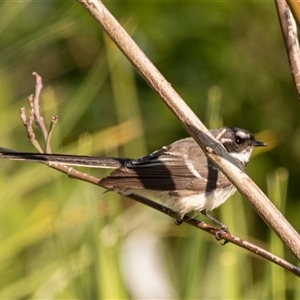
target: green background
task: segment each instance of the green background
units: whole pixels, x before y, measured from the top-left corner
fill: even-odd
[[[280,268],[230,244],[223,247],[212,237],[187,225],[175,226],[172,219],[141,205],[85,183],[76,181],[38,164],[1,161],[0,178],[0,298],[21,299],[122,299],[160,298],[201,299],[300,299],[300,289],[295,276]],[[231,125],[247,129],[269,144],[263,151],[256,151],[246,173],[268,194],[296,229],[300,229],[299,217],[300,113],[273,1],[210,1],[105,1],[105,5],[122,24],[150,59],[204,123],[209,127]],[[27,138],[19,117],[19,108],[25,106],[28,112],[27,97],[34,92],[34,78],[31,74],[34,70],[43,77],[44,87],[41,98],[41,106],[47,125],[52,115],[59,115],[59,120],[52,138],[53,153],[64,153],[138,157],[188,135],[177,120],[110,41],[99,26],[76,1],[3,1],[0,5],[0,146],[23,151],[35,151]],[[233,234],[253,242],[294,263],[294,259],[245,200],[238,193],[212,214],[227,224]],[[86,170],[100,177],[107,173],[100,170]]]

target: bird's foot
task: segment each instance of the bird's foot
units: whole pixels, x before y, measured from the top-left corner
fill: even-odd
[[[217,219],[205,211],[200,212],[212,221],[219,226],[220,226],[220,229],[215,233],[215,237],[219,242],[222,238],[221,235],[225,233],[226,234],[230,234],[230,232],[227,226],[225,225]],[[220,244],[224,245],[228,243],[229,242],[225,240]]]

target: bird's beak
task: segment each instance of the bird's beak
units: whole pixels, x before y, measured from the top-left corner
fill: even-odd
[[[267,144],[259,140],[255,140],[254,145],[256,147],[266,146]]]

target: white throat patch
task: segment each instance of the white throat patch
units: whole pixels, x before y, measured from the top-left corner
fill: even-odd
[[[238,153],[234,152],[231,152],[230,155],[235,158],[235,159],[240,161],[244,164],[247,164],[249,161],[252,151],[252,149],[246,149]]]

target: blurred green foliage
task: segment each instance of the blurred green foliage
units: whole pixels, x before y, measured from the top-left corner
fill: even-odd
[[[300,299],[300,289],[296,277],[230,244],[222,247],[213,238],[186,225],[175,227],[173,220],[141,205],[81,182],[74,181],[41,165],[1,161],[0,180],[0,298],[19,299],[116,299],[135,298],[226,299],[275,298]],[[106,5],[186,102],[208,126],[235,125],[256,133],[270,145],[265,152],[255,155],[246,172],[266,191],[268,178],[269,195],[276,198],[276,203],[295,227],[300,230],[299,218],[300,134],[299,110],[273,1],[256,2],[120,1],[106,1]],[[187,135],[180,124],[104,34],[101,28],[76,1],[5,1],[0,3],[0,121],[1,146],[26,151],[33,151],[18,116],[20,107],[26,106],[26,99],[34,90],[33,71],[39,72],[44,81],[41,103],[46,122],[56,113],[60,116],[52,141],[53,151],[59,153],[99,154],[133,157],[137,157]],[[235,235],[252,240],[293,261],[264,223],[240,195],[236,195],[213,214],[219,216]],[[90,170],[101,178],[105,173],[100,170]]]

